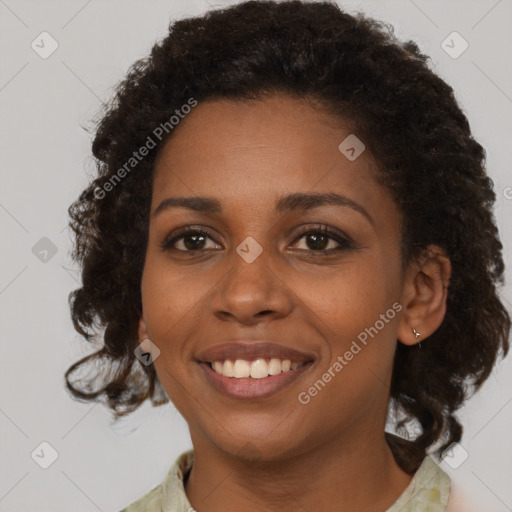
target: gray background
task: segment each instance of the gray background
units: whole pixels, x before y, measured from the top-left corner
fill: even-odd
[[[2,338],[0,345],[0,512],[115,511],[136,500],[162,481],[176,456],[191,446],[186,424],[171,404],[153,410],[147,403],[121,425],[112,427],[109,413],[103,406],[74,402],[64,390],[63,374],[70,364],[93,349],[80,339],[72,327],[66,300],[69,292],[79,286],[77,270],[69,258],[71,243],[67,229],[67,208],[84,187],[94,167],[90,152],[91,136],[81,126],[92,128],[91,120],[134,60],[147,54],[154,42],[165,35],[170,20],[201,13],[210,7],[230,4],[196,0],[154,1],[113,0],[47,1],[0,0],[0,110],[1,130],[0,153],[0,224],[1,228],[0,307]],[[360,10],[393,24],[399,37],[414,39],[432,59],[436,71],[452,85],[469,119],[475,136],[488,151],[488,168],[498,196],[496,213],[504,245],[509,279],[512,267],[512,235],[509,221],[512,211],[512,184],[510,148],[512,108],[512,69],[510,55],[512,47],[512,0],[408,0],[355,2],[348,0],[342,3],[349,11]],[[461,444],[469,456],[456,470],[444,462],[440,463],[477,509],[493,512],[512,511],[512,365],[510,357],[500,363],[482,390],[460,412],[466,429]],[[455,30],[470,44],[458,58],[451,57],[440,44]],[[50,39],[40,42],[43,30],[59,43],[56,51],[45,60],[31,48],[31,42],[50,49]],[[35,449],[43,463],[51,451],[38,445],[46,440],[59,454],[49,469],[42,469],[31,456]],[[462,40],[447,39],[452,52],[462,49]],[[504,299],[510,306],[511,288],[503,288]]]

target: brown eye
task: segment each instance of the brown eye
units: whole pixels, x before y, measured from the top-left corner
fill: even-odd
[[[304,238],[309,249],[318,250],[322,251],[326,249],[329,244],[329,241],[334,241],[329,237],[323,234],[315,233],[309,233],[311,234],[304,235],[300,238]]]
[[[302,233],[296,240],[295,244],[298,240],[305,239],[306,248],[299,248],[302,250],[314,253],[327,254],[337,251],[351,249],[353,245],[349,238],[337,231],[326,226],[321,226],[314,228],[310,228]],[[175,250],[181,252],[199,252],[218,248],[218,246],[206,247],[208,239],[214,242],[213,238],[209,231],[203,228],[189,228],[171,235],[159,246],[165,251]]]
[[[351,241],[336,230],[334,230],[326,226],[320,226],[316,228],[310,228],[299,236],[296,240],[297,241],[305,238],[305,249],[300,250],[323,253],[329,253],[340,250],[353,248]],[[328,247],[330,243],[332,247]]]
[[[198,252],[209,249],[205,246],[207,238],[208,239],[212,240],[209,232],[204,229],[188,229],[178,234],[173,235],[165,240],[160,246],[164,250],[175,250],[183,252]],[[176,247],[179,241],[181,243],[181,247]]]

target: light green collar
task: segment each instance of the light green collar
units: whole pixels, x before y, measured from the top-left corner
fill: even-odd
[[[427,456],[414,475],[409,485],[399,498],[386,512],[444,512],[447,506],[450,492],[450,478],[433,460],[430,456]],[[195,512],[190,504],[186,495],[183,481],[185,475],[191,469],[194,457],[193,450],[188,450],[180,455],[175,461],[162,484],[156,487],[143,497],[120,512]]]

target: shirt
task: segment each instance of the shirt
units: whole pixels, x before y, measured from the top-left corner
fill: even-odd
[[[451,482],[449,477],[434,461],[431,457],[427,456],[423,459],[422,463],[414,475],[409,485],[397,500],[386,512],[445,512],[448,504]],[[189,502],[185,492],[184,477],[192,467],[194,455],[192,449],[179,455],[171,467],[163,483],[157,486],[144,496],[120,512],[196,512]]]

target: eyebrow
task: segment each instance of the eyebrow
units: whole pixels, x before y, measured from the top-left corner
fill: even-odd
[[[322,206],[329,205],[348,207],[362,214],[373,226],[373,219],[365,209],[358,203],[344,196],[334,193],[294,193],[282,196],[276,201],[275,210],[278,213],[285,213],[300,210],[308,210]],[[199,212],[213,214],[218,214],[222,213],[222,207],[220,202],[216,199],[212,197],[200,196],[192,196],[190,197],[169,197],[163,200],[158,206],[153,213],[153,217],[155,217],[164,211],[173,208],[184,208]]]

